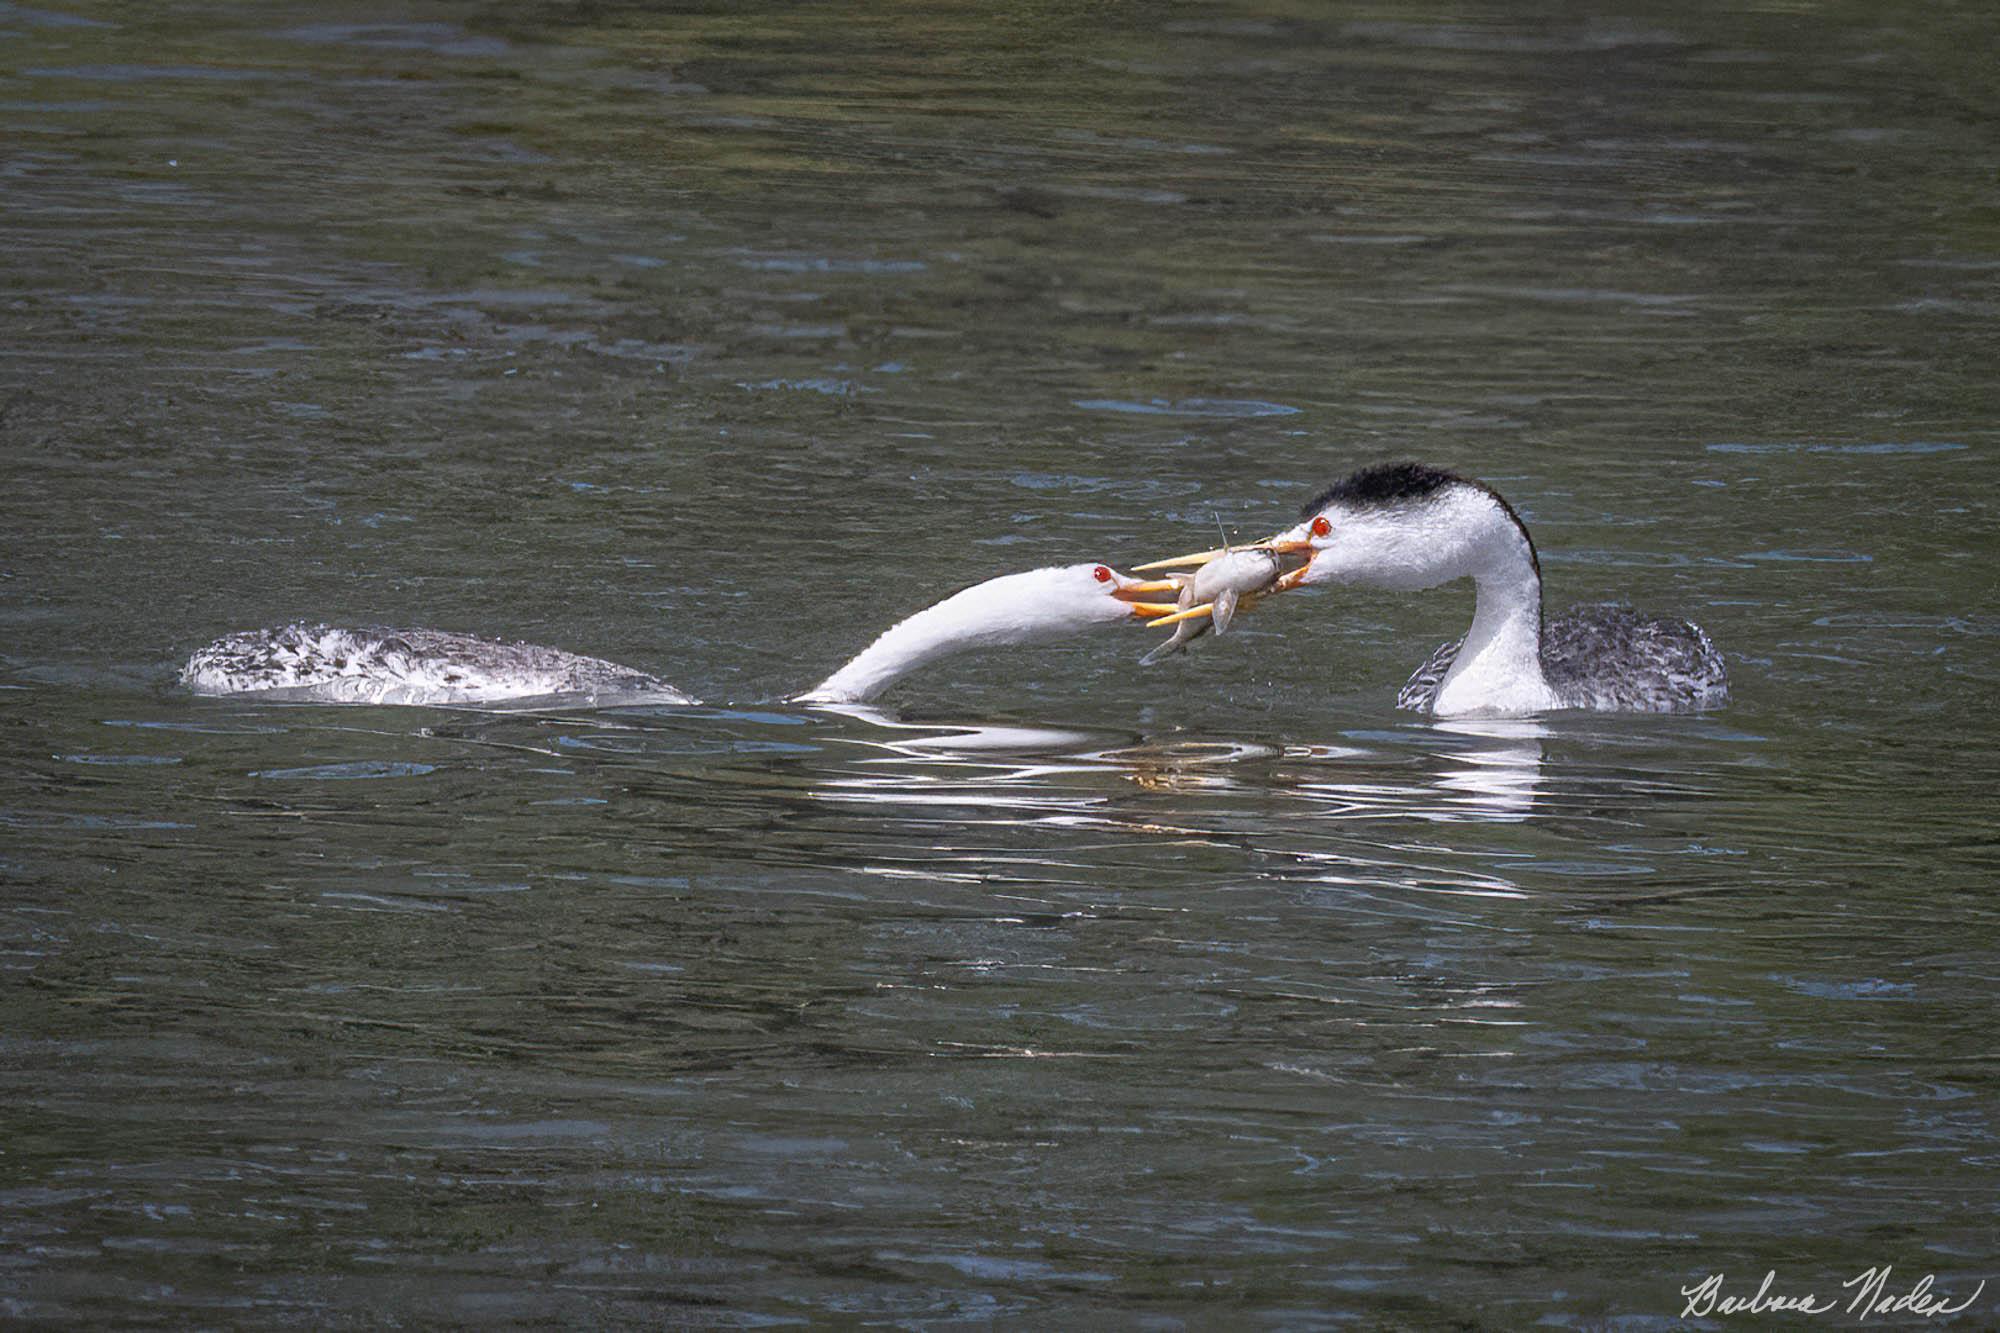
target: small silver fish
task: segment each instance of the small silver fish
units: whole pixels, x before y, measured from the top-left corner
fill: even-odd
[[[1179,574],[1167,576],[1182,585],[1177,604],[1182,610],[1213,602],[1210,617],[1178,621],[1171,637],[1141,659],[1141,665],[1153,665],[1178,652],[1184,651],[1187,643],[1207,632],[1211,624],[1218,634],[1226,631],[1244,595],[1263,592],[1279,577],[1282,563],[1277,555],[1262,549],[1231,550],[1205,564],[1192,575]]]

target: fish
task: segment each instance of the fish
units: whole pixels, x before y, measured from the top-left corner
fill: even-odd
[[[1166,576],[1181,586],[1177,604],[1183,614],[1209,603],[1211,607],[1205,619],[1196,615],[1178,622],[1171,637],[1142,658],[1140,665],[1154,665],[1175,653],[1185,651],[1186,644],[1206,632],[1212,624],[1217,633],[1225,633],[1246,596],[1251,602],[1280,576],[1283,563],[1278,555],[1265,549],[1231,550],[1209,561],[1191,575],[1175,574]]]

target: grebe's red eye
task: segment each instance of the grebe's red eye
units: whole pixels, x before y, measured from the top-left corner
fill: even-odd
[[[1111,570],[1107,567],[1100,565],[1095,567],[1093,574],[1094,578],[1100,582],[1107,582],[1111,580],[1113,576]]]
[[[1310,530],[1313,536],[1323,538],[1330,535],[1332,525],[1326,516],[1321,515],[1314,518],[1311,524]]]

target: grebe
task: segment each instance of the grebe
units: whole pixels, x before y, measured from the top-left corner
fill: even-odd
[[[196,651],[182,670],[181,681],[199,695],[261,692],[290,701],[420,705],[472,705],[535,697],[587,697],[593,702],[693,704],[698,700],[646,672],[527,643],[505,643],[434,630],[344,629],[296,623],[283,628],[230,634]],[[896,624],[840,670],[795,701],[806,703],[846,703],[871,701],[897,679],[926,664],[954,653],[1061,637],[1094,625],[1173,614],[1175,605],[1144,600],[1148,594],[1174,590],[1173,582],[1137,580],[1101,564],[1085,563],[1001,576],[962,591]]]
[[[1416,671],[1398,694],[1398,707],[1443,716],[1516,716],[1560,709],[1681,713],[1720,706],[1729,698],[1725,665],[1706,632],[1683,619],[1646,617],[1620,604],[1579,605],[1555,619],[1544,619],[1540,568],[1533,541],[1513,508],[1494,489],[1448,471],[1406,462],[1365,467],[1329,487],[1302,508],[1302,522],[1256,547],[1307,558],[1307,564],[1277,579],[1273,593],[1311,584],[1344,583],[1414,592],[1469,576],[1477,588],[1473,622],[1465,637],[1442,645]],[[1225,553],[1217,550],[1139,566],[1140,571],[1201,563]]]

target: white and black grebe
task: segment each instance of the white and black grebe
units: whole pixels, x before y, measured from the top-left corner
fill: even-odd
[[[1528,531],[1511,506],[1490,487],[1447,471],[1408,462],[1365,467],[1331,486],[1304,506],[1300,524],[1252,547],[1307,560],[1303,566],[1278,578],[1272,592],[1331,582],[1412,592],[1469,577],[1477,588],[1473,622],[1465,637],[1440,646],[1403,686],[1398,706],[1441,716],[1515,716],[1565,709],[1680,713],[1720,706],[1728,699],[1727,669],[1706,632],[1686,620],[1645,616],[1619,604],[1580,605],[1553,619],[1544,619],[1540,565]],[[1201,564],[1226,553],[1216,550],[1137,567],[1142,570]],[[1204,614],[1199,606],[1180,615]]]
[[[597,659],[530,644],[500,642],[428,629],[349,629],[298,624],[228,635],[196,651],[182,670],[181,681],[198,694],[221,695],[256,692],[284,700],[386,704],[475,705],[541,697],[588,698],[596,702],[691,704],[697,700],[650,674]],[[880,635],[868,648],[796,701],[817,704],[867,702],[917,667],[957,653],[1055,639],[1102,624],[1162,617],[1177,611],[1174,604],[1144,600],[1151,594],[1177,590],[1171,582],[1137,580],[1101,564],[1085,563],[1006,575],[972,586],[900,622]]]

